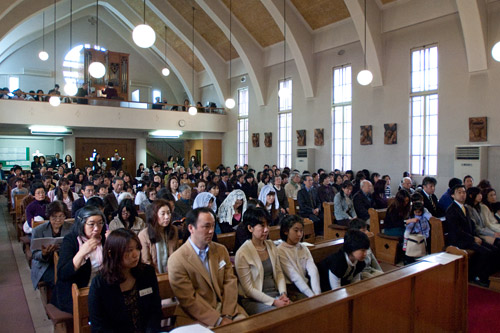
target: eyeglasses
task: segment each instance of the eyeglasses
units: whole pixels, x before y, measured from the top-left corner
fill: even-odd
[[[88,226],[93,229],[96,227],[100,228],[104,226],[104,223],[84,223]]]

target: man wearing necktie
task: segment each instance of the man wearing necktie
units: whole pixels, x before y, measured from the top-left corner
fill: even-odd
[[[438,200],[435,194],[435,187],[437,183],[436,179],[432,177],[425,177],[422,182],[422,190],[419,190],[423,197],[424,202],[424,206],[429,212],[432,216],[437,217],[441,217],[445,214],[442,208],[438,204]]]
[[[308,218],[313,221],[314,225],[315,235],[323,235],[323,217],[321,211],[321,203],[318,197],[316,190],[313,186],[313,179],[311,175],[304,175],[302,178],[304,186],[297,194],[297,199],[299,207],[299,215],[303,217]]]
[[[446,241],[447,245],[457,246],[461,249],[468,249],[476,252],[471,256],[470,267],[471,273],[469,277],[471,281],[484,287],[488,287],[489,283],[488,276],[498,270],[500,261],[499,253],[497,248],[481,240],[475,233],[475,224],[470,218],[467,208],[464,206],[466,197],[466,191],[464,185],[456,185],[451,189],[451,194],[454,201],[448,208],[445,215],[446,220],[443,224],[445,235],[447,234]]]

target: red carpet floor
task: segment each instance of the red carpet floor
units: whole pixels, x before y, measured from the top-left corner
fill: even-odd
[[[500,293],[473,286],[469,286],[468,295],[468,331],[472,333],[477,332],[485,333],[490,332],[500,332],[500,322],[499,318],[500,312]]]

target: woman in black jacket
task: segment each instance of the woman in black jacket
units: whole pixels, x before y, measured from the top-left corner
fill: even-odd
[[[99,275],[93,279],[89,293],[89,316],[92,332],[159,332],[162,313],[158,284],[154,267],[141,263],[141,244],[134,232],[126,229],[117,229],[108,236],[103,250],[103,267]]]
[[[55,289],[55,293],[52,300],[53,304],[61,310],[67,312],[72,313],[73,306],[72,301],[72,284],[76,283],[79,288],[81,288],[89,286],[92,278],[96,275],[101,268],[102,262],[102,250],[105,240],[105,219],[104,215],[98,207],[87,206],[80,209],[71,232],[64,237],[59,254],[60,258],[57,267],[57,281]]]

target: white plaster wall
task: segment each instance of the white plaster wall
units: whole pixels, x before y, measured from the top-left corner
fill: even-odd
[[[468,144],[468,117],[487,116],[489,133],[486,144],[500,145],[500,136],[495,129],[500,126],[498,83],[500,79],[500,64],[489,58],[488,70],[480,73],[469,73],[463,38],[458,14],[454,14],[386,33],[382,37],[383,47],[382,66],[384,78],[384,87],[363,87],[355,82],[355,77],[363,65],[363,51],[359,42],[347,45],[315,54],[315,98],[305,99],[299,77],[293,61],[287,61],[287,75],[293,79],[293,136],[292,153],[296,153],[295,130],[307,129],[307,147],[316,148],[315,167],[331,170],[331,142],[332,138],[331,119],[332,67],[348,64],[353,65],[353,170],[365,169],[391,175],[394,192],[404,170],[409,170],[409,105],[410,53],[412,48],[437,43],[439,50],[439,132],[438,186],[437,192],[441,193],[446,189],[448,180],[453,176],[454,146]],[[249,137],[253,133],[261,133],[261,148],[253,148],[249,143],[249,163],[256,168],[261,168],[264,163],[277,163],[277,94],[278,80],[283,77],[283,65],[279,64],[266,68],[267,89],[267,106],[258,107],[250,85]],[[236,111],[228,117],[229,130],[224,136],[223,162],[231,166],[237,159]],[[500,37],[500,3],[490,3],[489,8],[489,49]],[[383,140],[384,131],[383,124],[394,122],[398,124],[398,145],[384,145]],[[499,149],[490,149],[489,177],[496,187],[500,187],[500,178],[496,176],[494,161],[500,160]],[[373,125],[373,145],[361,146],[358,139],[361,125]],[[325,146],[314,147],[314,128],[324,128]],[[263,132],[273,131],[273,148],[263,148]],[[234,92],[239,86],[239,81],[232,80]],[[337,54],[340,49],[346,50],[342,57]],[[292,167],[295,160],[292,156]]]

